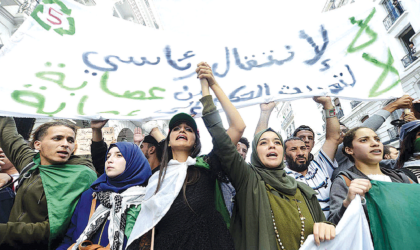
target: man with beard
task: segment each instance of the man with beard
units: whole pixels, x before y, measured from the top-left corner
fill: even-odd
[[[303,175],[306,175],[310,162],[308,159],[308,151],[306,146],[303,140],[298,137],[292,137],[288,139],[284,142],[284,144],[285,156],[288,167],[290,169]]]

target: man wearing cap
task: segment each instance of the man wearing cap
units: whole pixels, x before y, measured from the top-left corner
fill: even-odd
[[[152,170],[152,174],[156,172],[159,168],[161,162],[163,150],[163,143],[165,138],[158,128],[153,128],[149,135],[144,136],[141,128],[135,128],[134,133],[134,143],[139,146],[148,161],[150,166]],[[160,138],[159,143],[153,136]]]

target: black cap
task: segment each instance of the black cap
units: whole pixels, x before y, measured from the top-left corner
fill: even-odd
[[[143,142],[149,143],[157,147],[159,146],[158,142],[156,140],[153,136],[149,135],[148,135],[144,138]]]

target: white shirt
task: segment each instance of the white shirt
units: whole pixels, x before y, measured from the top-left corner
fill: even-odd
[[[285,170],[288,175],[295,178],[298,181],[305,183],[313,189],[317,193],[317,197],[323,212],[324,212],[326,218],[328,218],[330,207],[329,203],[331,198],[329,198],[331,185],[332,184],[330,179],[334,170],[339,166],[337,162],[334,158],[334,162],[328,157],[322,149],[321,149],[317,156],[315,156],[308,167],[308,173],[304,176],[297,172],[290,169],[286,166]]]
[[[370,179],[378,181],[391,182],[392,182],[391,178],[389,176],[385,175],[375,174],[370,174],[372,175],[367,175]]]

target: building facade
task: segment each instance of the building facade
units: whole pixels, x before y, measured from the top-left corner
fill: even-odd
[[[284,139],[291,137],[295,129],[294,113],[293,110],[292,104],[289,100],[285,102],[279,103],[276,110],[277,114],[276,113],[276,118],[279,122],[281,125],[281,133]]]
[[[399,63],[403,66],[403,70],[399,72],[403,92],[408,94],[416,100],[420,98],[420,59],[419,61],[420,53],[416,48],[420,48],[420,1],[407,1],[382,0],[378,1],[373,1],[377,6],[377,13],[383,17],[383,27],[386,32],[389,45],[396,64]],[[384,101],[366,102],[338,100],[339,108],[342,112],[339,117],[341,122],[350,128],[360,126],[363,122],[377,111],[381,109],[394,100]],[[377,131],[377,133],[383,143],[399,147],[398,134],[399,136],[398,128],[391,125],[391,121],[398,119],[404,110],[398,110],[393,113]],[[323,12],[332,11],[337,8],[343,7],[347,4],[355,3],[355,0],[327,0],[324,5]],[[319,150],[325,140],[325,130],[322,136],[317,140],[315,149]]]

